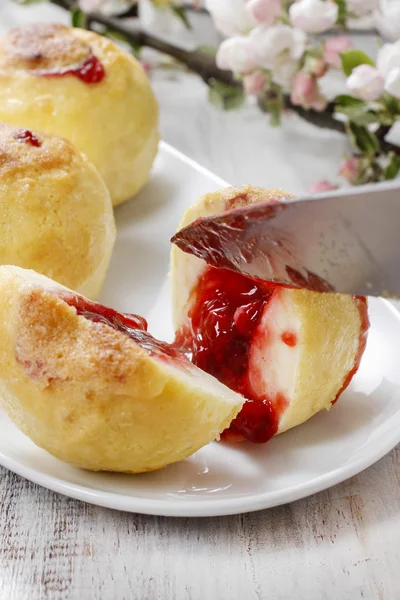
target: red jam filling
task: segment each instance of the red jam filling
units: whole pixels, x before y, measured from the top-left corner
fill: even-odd
[[[261,398],[255,395],[250,384],[248,373],[249,350],[264,309],[272,294],[275,286],[254,280],[232,271],[208,267],[199,281],[194,302],[188,316],[190,323],[189,327],[178,331],[174,345],[189,356],[194,364],[215,377],[230,388],[246,397],[247,401],[239,414],[223,434],[224,438],[246,439],[259,443],[267,442],[277,431],[280,415],[286,404],[283,398],[273,402],[268,398]]]
[[[103,323],[128,336],[136,343],[152,355],[169,360],[177,360],[182,363],[187,364],[186,358],[168,343],[157,340],[147,332],[147,323],[145,319],[137,315],[121,313],[98,303],[91,301],[82,296],[71,294],[66,294],[61,297],[68,305],[73,306],[76,310],[78,315],[96,323]]]
[[[16,140],[20,142],[26,143],[32,146],[36,147],[40,147],[41,145],[41,141],[30,131],[26,129],[23,129],[15,133],[14,138]]]
[[[281,336],[282,341],[288,346],[291,347],[295,347],[297,343],[297,337],[295,333],[291,332],[283,332]]]
[[[271,297],[276,285],[255,280],[229,270],[208,267],[198,282],[193,303],[189,312],[189,324],[177,332],[174,346],[188,355],[192,362],[247,399],[241,411],[221,437],[232,441],[247,440],[257,443],[264,443],[277,433],[281,415],[287,406],[287,400],[281,393],[273,399],[256,395],[249,381],[249,351],[257,328],[265,308]],[[358,369],[365,348],[369,324],[366,299],[361,297],[356,297],[362,321],[359,347],[353,369],[349,373],[334,402],[347,387]],[[287,331],[282,333],[281,339],[288,347],[296,347],[297,337],[295,333]],[[321,282],[317,280],[316,287],[320,291]]]
[[[76,67],[63,69],[59,71],[37,71],[36,74],[45,77],[62,77],[71,75],[76,77],[86,84],[93,84],[101,82],[105,76],[105,68],[99,59],[95,56],[92,53],[82,64]]]

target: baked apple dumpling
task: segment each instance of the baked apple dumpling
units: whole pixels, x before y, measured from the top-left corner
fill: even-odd
[[[0,123],[0,264],[11,264],[26,268],[31,268],[56,280],[92,298],[98,295],[108,267],[116,234],[112,206],[109,193],[99,174],[83,155],[66,140],[57,136],[14,127]]]
[[[168,344],[155,340],[146,330],[146,321],[133,315],[123,315],[85,298],[34,272],[15,267],[1,266],[0,271],[0,395],[2,406],[17,426],[39,446],[64,461],[85,469],[130,472],[151,471],[185,458],[217,437],[229,424],[243,405],[243,398],[197,368]]]
[[[58,24],[38,23],[10,31],[0,42],[0,119],[17,126],[41,130],[60,135],[70,140],[97,168],[110,191],[113,204],[118,204],[136,193],[146,183],[158,146],[158,108],[147,77],[139,63],[111,40],[95,33]]]
[[[244,396],[247,400],[238,416],[224,435],[229,438],[248,439],[254,442],[265,442],[273,436],[302,423],[323,409],[330,409],[341,393],[349,384],[358,367],[365,347],[368,318],[365,298],[288,288],[249,278],[239,273],[207,266],[201,259],[185,253],[174,245],[172,252],[172,284],[176,346],[189,355],[195,364]],[[265,199],[284,199],[287,195],[279,190],[268,190],[245,186],[241,188],[229,188],[203,197],[187,211],[181,223],[181,228],[200,217],[208,216]]]

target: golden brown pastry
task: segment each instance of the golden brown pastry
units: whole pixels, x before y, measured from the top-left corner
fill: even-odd
[[[177,333],[176,345],[191,355],[194,363],[246,397],[248,401],[225,435],[239,439],[245,438],[255,442],[265,442],[272,436],[302,423],[323,409],[329,410],[340,394],[349,384],[358,367],[365,347],[368,324],[366,301],[362,298],[287,288],[250,279],[238,273],[210,267],[194,256],[186,254],[175,246],[172,250],[172,283],[174,322]],[[202,197],[184,215],[180,229],[200,217],[208,216],[264,199],[283,199],[289,196],[280,190],[263,189],[244,186],[240,188],[229,188]]]
[[[12,264],[26,268],[31,268],[93,298],[98,295],[108,267],[116,233],[111,200],[107,188],[93,165],[65,139],[52,135],[10,126],[0,123],[0,264]]]
[[[15,125],[50,132],[66,137],[96,166],[110,191],[113,204],[118,204],[136,193],[146,183],[158,146],[158,108],[147,77],[138,62],[113,42],[95,33],[58,24],[38,23],[10,31],[0,42],[0,119]]]
[[[33,272],[14,267],[2,266],[0,270],[0,395],[2,406],[18,427],[38,445],[62,460],[84,469],[129,472],[151,471],[185,458],[212,440],[229,425],[242,406],[243,398],[198,369],[167,344],[157,341],[144,330],[145,322],[139,317],[122,315],[77,295],[53,281]]]

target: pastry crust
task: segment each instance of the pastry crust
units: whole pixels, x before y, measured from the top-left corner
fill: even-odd
[[[215,438],[231,421],[240,409],[244,400],[182,358],[176,362],[156,353],[152,355],[126,335],[104,323],[87,320],[61,298],[70,291],[56,283],[31,271],[4,266],[0,270],[0,394],[3,407],[15,424],[39,446],[64,461],[85,469],[127,472],[139,472],[155,470],[173,462],[182,460]]]
[[[111,201],[108,191],[96,169],[65,139],[48,134],[23,130],[0,123],[0,264],[12,264],[26,268],[31,268],[91,297],[96,297],[100,291],[109,263],[116,233]],[[28,141],[33,138],[35,145]]]
[[[114,206],[136,193],[146,182],[158,148],[158,108],[147,77],[139,63],[112,41],[95,33],[58,24],[39,23],[10,31],[0,42],[0,119],[15,125],[54,133],[69,139],[97,168],[109,189]],[[70,74],[60,76],[62,72],[79,67],[92,56],[99,60],[105,72],[104,79],[95,83],[85,83],[77,77]]]

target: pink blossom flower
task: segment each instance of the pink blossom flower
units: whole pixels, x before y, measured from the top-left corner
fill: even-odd
[[[249,0],[246,7],[253,19],[258,23],[265,25],[271,25],[279,15],[281,11],[281,0]]]
[[[324,59],[315,57],[311,57],[307,59],[305,67],[306,71],[311,74],[318,78],[323,76],[326,73],[328,66]]]
[[[296,106],[301,106],[308,109],[312,108],[317,111],[322,111],[326,109],[327,101],[320,91],[316,80],[314,76],[304,71],[300,71],[295,76],[292,83],[291,100],[292,104]]]
[[[291,101],[293,105],[300,106],[310,106],[316,95],[316,84],[315,79],[311,74],[301,71],[295,75],[292,83],[291,96]]]
[[[264,91],[266,83],[266,77],[263,73],[259,72],[255,72],[245,76],[243,80],[244,90],[247,95],[254,95],[256,96],[260,94]]]
[[[352,41],[349,37],[345,36],[336,36],[338,37],[333,37],[327,40],[325,45],[324,58],[327,63],[331,66],[337,68],[341,68],[341,63],[340,54],[352,48]]]
[[[153,66],[149,61],[145,60],[141,60],[140,63],[143,69],[148,76],[149,76],[153,68]]]
[[[323,96],[319,91],[318,93],[314,100],[312,101],[311,106],[312,109],[318,112],[324,112],[328,104],[328,102],[325,96]]]
[[[327,191],[336,190],[339,186],[330,182],[326,180],[321,180],[314,183],[308,188],[307,193],[312,194]]]
[[[343,162],[339,170],[339,174],[349,181],[350,183],[354,184],[358,177],[360,172],[358,159],[353,157],[354,158],[347,159]]]

